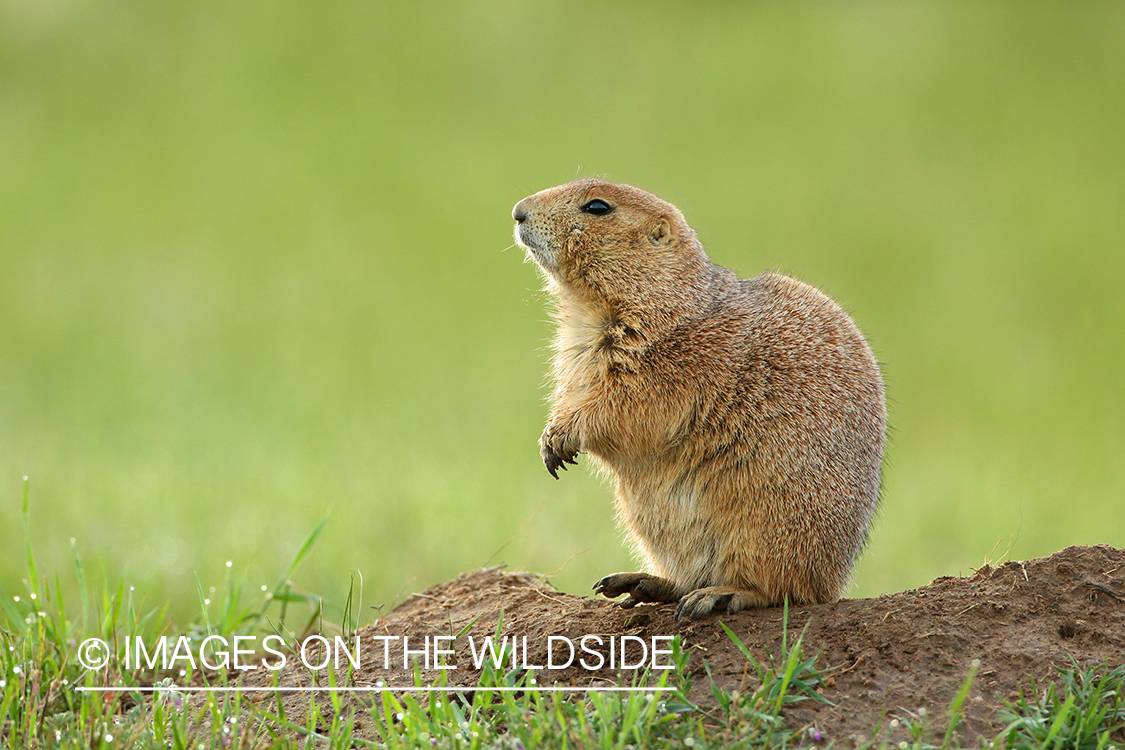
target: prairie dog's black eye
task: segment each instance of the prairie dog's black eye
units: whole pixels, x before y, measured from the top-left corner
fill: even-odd
[[[579,207],[584,212],[599,216],[605,215],[613,211],[613,207],[601,199],[594,199]]]

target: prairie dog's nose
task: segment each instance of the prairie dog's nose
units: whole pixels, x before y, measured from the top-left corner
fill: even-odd
[[[514,207],[512,213],[513,219],[518,223],[522,223],[528,218],[528,212],[525,205],[526,199],[517,203]]]

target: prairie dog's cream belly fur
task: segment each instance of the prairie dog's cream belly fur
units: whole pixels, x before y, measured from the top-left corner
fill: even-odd
[[[883,388],[876,362],[858,329],[834,301],[804,283],[770,272],[745,281],[711,262],[677,208],[641,190],[598,180],[582,180],[537,193],[519,202],[513,210],[517,241],[539,265],[558,304],[559,329],[555,344],[553,409],[540,441],[542,458],[554,476],[581,452],[594,456],[615,479],[616,511],[649,572],[611,574],[594,587],[611,598],[628,592],[625,607],[644,601],[680,601],[677,617],[698,618],[709,613],[784,602],[815,603],[836,600],[846,586],[877,503],[885,427]]]

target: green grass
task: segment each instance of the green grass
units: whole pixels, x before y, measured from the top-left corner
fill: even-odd
[[[1058,668],[1058,679],[1040,687],[1033,679],[1029,697],[1022,689],[1016,701],[1006,701],[998,713],[998,720],[1008,725],[985,745],[1016,750],[1115,750],[1125,741],[1125,667],[1093,664],[1079,665],[1072,660],[1071,669]],[[893,721],[894,725],[903,724],[911,736],[911,742],[899,742],[898,748],[914,750],[944,750],[958,746],[956,733],[964,717],[961,711],[980,665],[975,661],[950,708],[941,744],[931,742],[932,733],[924,715],[912,714]],[[876,741],[871,747],[880,746]]]
[[[1073,664],[1070,669],[1059,669],[1059,679],[1040,691],[1033,684],[1030,697],[1021,692],[1019,699],[1008,706],[1001,717],[1010,723],[1002,734],[1007,746],[1016,750],[1051,750],[1062,748],[1077,750],[1101,750],[1114,745],[1115,739],[1119,744],[1125,734],[1125,664],[1117,667]]]
[[[199,613],[189,627],[177,633],[165,610],[142,610],[122,581],[114,590],[88,591],[86,569],[76,553],[73,572],[82,595],[77,607],[65,608],[57,574],[52,587],[38,577],[30,543],[26,596],[3,602],[4,625],[0,630],[0,748],[33,747],[120,749],[331,748],[596,748],[622,750],[633,748],[784,748],[831,741],[809,728],[786,725],[782,709],[800,701],[830,702],[823,694],[826,675],[803,649],[803,633],[792,639],[784,625],[780,653],[759,660],[734,632],[723,626],[735,647],[746,657],[744,681],[737,690],[720,690],[703,662],[712,690],[709,704],[692,702],[692,658],[677,638],[672,642],[671,670],[639,676],[632,684],[669,688],[667,692],[592,693],[568,697],[535,690],[534,671],[496,669],[487,659],[476,689],[412,694],[381,693],[369,701],[347,701],[334,692],[326,704],[311,697],[306,709],[287,713],[281,701],[251,704],[240,691],[189,694],[179,689],[189,678],[123,667],[119,645],[137,636],[151,643],[160,635],[185,635],[198,658],[205,637],[281,632],[290,644],[308,628],[287,629],[285,609],[295,601],[312,612],[315,624],[321,628],[319,598],[294,595],[287,581],[321,534],[316,528],[273,591],[246,595],[238,582],[228,575],[214,598],[201,594]],[[1074,667],[1044,690],[1005,706],[1000,718],[1009,724],[988,746],[1028,750],[1112,750],[1125,727],[1125,667]],[[955,737],[976,671],[975,663],[952,703],[941,745],[926,741],[930,733],[921,716],[905,721],[913,741],[896,745],[913,750],[950,750],[961,746]],[[117,657],[101,672],[82,669],[77,652],[80,643],[93,636],[114,645]],[[237,687],[223,671],[195,674],[211,687]],[[349,685],[350,673],[328,669],[324,683],[331,687]],[[100,686],[125,686],[124,694],[80,691]],[[371,729],[367,737],[356,736],[357,720],[363,718]],[[887,747],[873,726],[871,747]]]
[[[303,716],[287,715],[279,696],[276,705],[251,705],[238,691],[191,695],[175,688],[190,679],[183,675],[163,677],[149,670],[123,668],[119,644],[139,637],[151,643],[172,628],[165,611],[142,614],[122,582],[115,590],[93,594],[85,589],[86,569],[76,554],[73,572],[83,591],[80,615],[67,617],[57,576],[54,589],[40,583],[29,542],[27,596],[3,602],[7,623],[0,633],[0,691],[0,746],[14,749],[33,746],[60,747],[193,749],[239,747],[531,748],[730,747],[782,747],[796,733],[782,725],[780,706],[813,697],[821,680],[811,659],[804,659],[799,638],[791,649],[783,646],[780,666],[762,666],[731,632],[761,683],[745,698],[712,687],[718,708],[713,711],[692,704],[686,697],[691,685],[687,655],[676,638],[672,648],[673,671],[663,671],[654,684],[672,692],[591,693],[584,699],[563,699],[560,694],[534,691],[534,671],[500,671],[487,662],[477,690],[427,694],[427,701],[385,692],[370,703],[346,703],[335,693],[327,705],[311,699]],[[248,605],[241,586],[228,576],[215,598],[200,595],[201,612],[186,632],[197,658],[207,635],[229,637],[257,632],[282,632],[295,642],[296,633],[285,628],[285,607],[292,600],[288,580],[323,529],[317,527],[274,590]],[[116,655],[102,671],[82,670],[77,650],[91,636],[116,646]],[[367,714],[374,729],[373,740],[353,736],[357,714]],[[232,687],[225,672],[202,674],[206,685]],[[125,695],[79,691],[99,686],[126,686]],[[328,670],[327,685],[347,684],[348,676]],[[302,596],[315,615],[320,613],[317,599]],[[653,684],[646,673],[633,684]],[[154,685],[165,689],[152,692],[135,688]]]
[[[330,509],[319,552],[298,574],[338,619],[353,574],[363,577],[366,607],[381,605],[481,564],[511,539],[496,563],[557,574],[558,585],[574,593],[631,562],[614,524],[610,492],[585,467],[554,483],[538,461],[550,328],[534,271],[511,246],[510,206],[527,193],[583,174],[635,182],[679,204],[716,260],[747,275],[775,266],[823,287],[855,315],[885,366],[892,422],[883,511],[851,593],[871,596],[977,566],[996,544],[1022,559],[1075,543],[1125,543],[1122,372],[1125,368],[1125,180],[1125,10],[1114,4],[687,4],[365,3],[334,1],[305,6],[204,2],[0,2],[0,547],[15,549],[23,476],[30,475],[41,515],[33,533],[44,570],[66,567],[74,547],[100,570],[186,623],[195,616],[196,580],[219,580],[229,559],[251,587],[268,584]],[[0,555],[0,594],[22,591],[19,556]]]
[[[72,572],[82,593],[79,614],[66,612],[58,574],[53,588],[39,579],[31,542],[27,544],[26,596],[3,602],[4,623],[0,637],[0,747],[137,748],[318,747],[452,748],[643,747],[783,747],[797,732],[782,725],[781,707],[796,701],[821,698],[814,690],[823,683],[812,659],[805,659],[800,640],[783,648],[777,664],[762,665],[729,630],[760,682],[744,697],[711,686],[718,707],[712,711],[687,699],[691,684],[688,655],[676,638],[672,645],[672,670],[639,676],[632,685],[654,685],[669,692],[590,693],[584,698],[568,699],[534,690],[534,671],[498,669],[487,660],[476,691],[430,692],[422,703],[409,694],[380,693],[370,704],[346,702],[333,692],[327,705],[312,698],[302,716],[287,714],[278,694],[276,704],[251,704],[240,691],[192,693],[179,689],[198,680],[211,687],[237,687],[230,672],[210,670],[170,675],[128,663],[122,653],[136,637],[150,644],[167,634],[188,639],[193,657],[201,660],[207,638],[269,633],[283,635],[290,645],[313,626],[324,629],[319,598],[293,593],[289,579],[318,539],[324,524],[314,530],[273,590],[246,596],[241,583],[228,575],[217,592],[208,597],[200,586],[200,612],[188,628],[177,633],[164,610],[143,611],[123,583],[97,594],[86,589],[87,571],[76,553]],[[103,669],[84,669],[81,653],[88,638],[101,638],[113,654]],[[314,617],[296,630],[287,627],[287,607],[297,601]],[[353,736],[358,714],[370,717],[374,739]],[[331,687],[350,684],[350,672],[339,674],[329,666],[325,683]],[[82,688],[125,687],[122,693],[83,692]],[[25,492],[24,520],[30,519],[28,496]]]

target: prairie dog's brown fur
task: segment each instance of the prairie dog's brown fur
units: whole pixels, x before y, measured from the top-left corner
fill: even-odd
[[[836,600],[847,585],[878,500],[886,418],[881,375],[867,343],[847,314],[824,294],[799,281],[769,272],[744,281],[711,261],[677,208],[637,188],[588,178],[536,193],[515,205],[516,239],[545,272],[548,289],[557,297],[559,329],[555,347],[553,408],[540,442],[542,458],[553,475],[583,451],[593,456],[615,476],[617,512],[650,573],[618,573],[599,580],[594,589],[612,598],[628,592],[624,607],[647,601],[679,601],[676,618],[790,602],[808,604]]]

